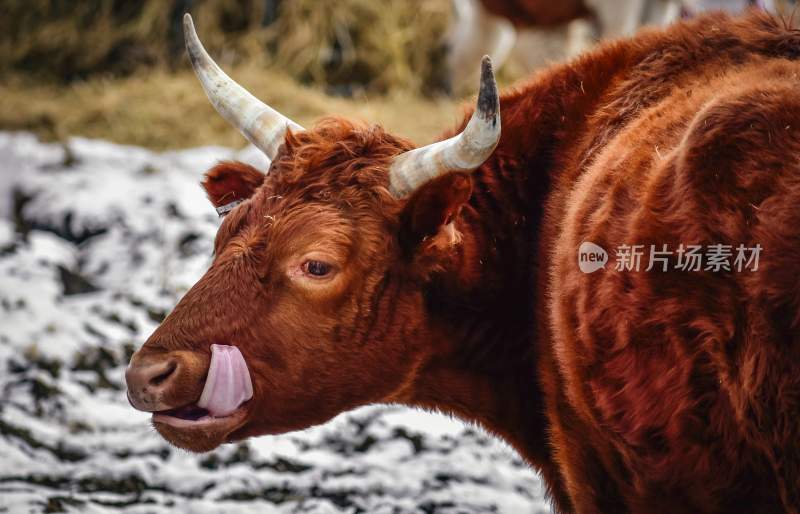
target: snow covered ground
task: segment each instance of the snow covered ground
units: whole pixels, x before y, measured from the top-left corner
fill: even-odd
[[[442,416],[395,407],[370,407],[340,416],[324,426],[276,437],[264,437],[225,447],[201,456],[170,448],[149,426],[147,415],[134,411],[126,402],[123,375],[128,358],[209,264],[218,219],[198,184],[202,173],[220,159],[238,158],[258,164],[259,154],[212,147],[158,154],[143,149],[75,138],[64,144],[42,144],[29,134],[0,133],[0,512],[344,512],[397,513],[550,512],[539,477],[508,448],[480,430]]]

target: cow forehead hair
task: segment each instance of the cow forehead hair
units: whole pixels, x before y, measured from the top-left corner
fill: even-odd
[[[307,198],[325,201],[338,199],[356,201],[356,196],[388,196],[389,177],[387,171],[393,157],[414,147],[409,141],[389,134],[380,126],[353,122],[336,117],[326,117],[309,130],[297,133],[287,133],[285,143],[273,164],[267,181],[274,194],[299,193]]]
[[[329,117],[324,118],[311,129],[295,134],[288,132],[284,143],[262,184],[250,199],[229,214],[220,229],[219,241],[225,241],[246,226],[271,231],[292,228],[289,232],[304,233],[303,223],[320,224],[321,216],[331,223],[338,222],[363,229],[369,226],[375,231],[380,225],[389,228],[396,226],[403,203],[395,198],[388,189],[389,183],[388,168],[394,156],[414,147],[409,141],[388,134],[382,127]]]

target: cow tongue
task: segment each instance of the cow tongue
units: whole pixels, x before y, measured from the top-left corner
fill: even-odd
[[[197,405],[209,411],[212,416],[223,417],[233,412],[244,402],[253,397],[253,390],[250,375],[245,361],[240,351],[234,346],[211,344],[211,360],[204,388]]]

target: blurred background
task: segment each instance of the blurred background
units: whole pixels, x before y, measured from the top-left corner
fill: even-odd
[[[267,103],[306,127],[327,113],[366,120],[423,145],[461,120],[464,103],[475,91],[480,56],[492,54],[502,87],[586,51],[600,40],[628,36],[645,27],[662,26],[713,8],[736,12],[751,6],[791,17],[795,5],[788,0],[252,0],[3,0],[0,10],[0,512],[384,512],[389,513],[550,512],[540,480],[509,448],[477,428],[440,415],[377,405],[343,415],[327,425],[284,436],[260,438],[197,456],[169,447],[126,402],[123,375],[128,358],[209,265],[218,219],[198,185],[202,173],[220,159],[239,159],[264,167],[266,160],[213,110],[193,74],[184,51],[180,17],[191,11],[200,36],[212,56],[235,79]]]
[[[78,135],[161,149],[213,144],[241,147],[243,139],[214,113],[194,79],[184,51],[180,20],[183,13],[191,11],[204,44],[223,68],[261,98],[304,125],[331,113],[368,119],[422,143],[430,140],[460,117],[459,99],[474,92],[480,56],[489,52],[500,69],[501,86],[536,69],[580,53],[600,39],[630,35],[644,25],[663,25],[712,7],[737,11],[752,3],[786,14],[792,11],[790,0],[566,0],[554,3],[541,0],[225,0],[4,0],[0,20],[0,130],[27,130],[52,141]]]

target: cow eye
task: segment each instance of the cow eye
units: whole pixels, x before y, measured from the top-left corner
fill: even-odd
[[[305,262],[303,266],[305,273],[312,276],[317,277],[323,277],[329,274],[331,270],[331,265],[321,261],[314,260],[310,260]]]

